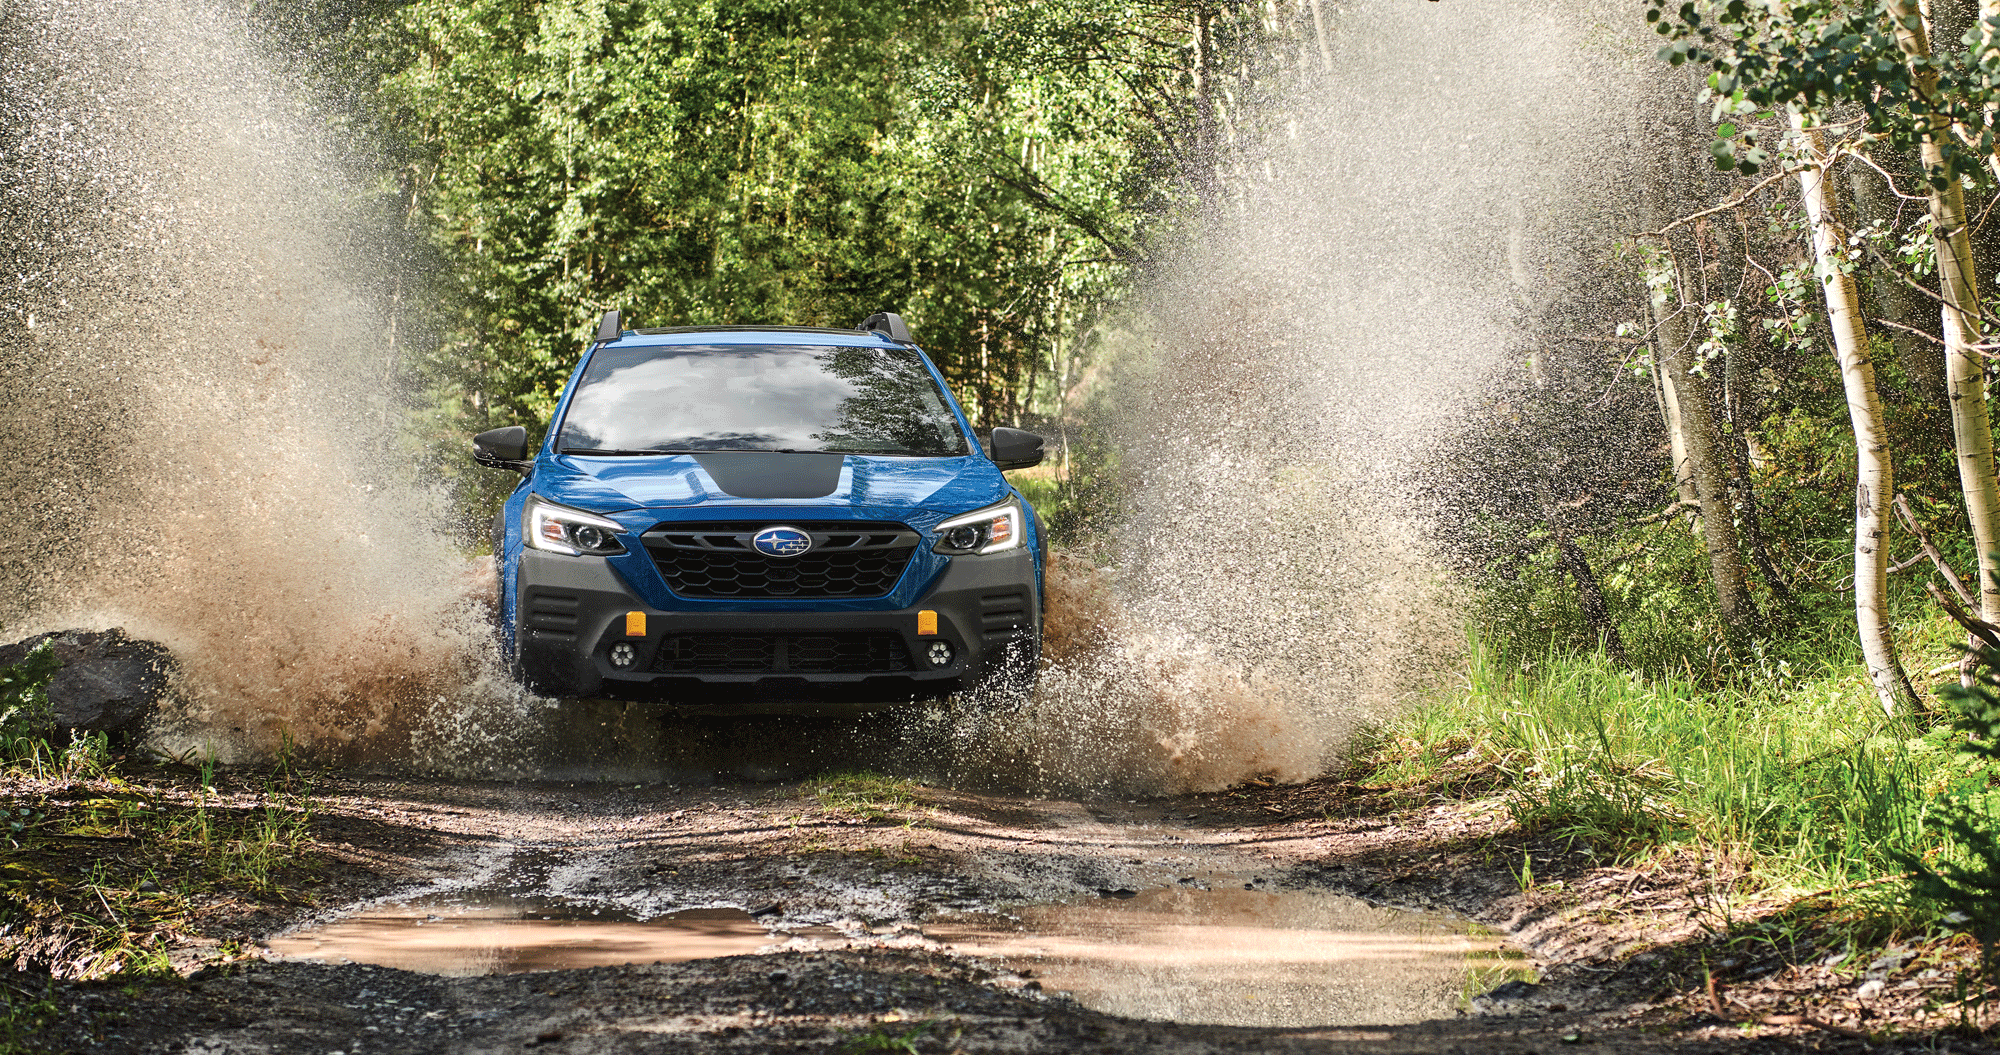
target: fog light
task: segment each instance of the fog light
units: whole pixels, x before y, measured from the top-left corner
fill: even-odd
[[[609,653],[609,659],[613,666],[620,668],[626,668],[632,665],[636,657],[635,649],[629,643],[619,643],[612,646]]]
[[[933,667],[945,667],[951,663],[954,655],[952,647],[947,641],[935,641],[928,648],[928,660]]]

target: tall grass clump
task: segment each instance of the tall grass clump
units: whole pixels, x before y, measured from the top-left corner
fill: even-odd
[[[1903,871],[1899,856],[1927,843],[1926,815],[1938,791],[1966,777],[1976,763],[1949,749],[1950,732],[1880,717],[1863,672],[1842,664],[1804,675],[1787,666],[1739,683],[1707,688],[1675,675],[1646,675],[1615,667],[1600,653],[1558,653],[1532,664],[1504,665],[1477,639],[1464,691],[1422,707],[1386,731],[1372,760],[1379,778],[1399,782],[1463,781],[1478,773],[1503,788],[1507,807],[1521,827],[1633,858],[1663,849],[1692,844],[1746,867],[1773,886],[1806,889],[1842,888]]]

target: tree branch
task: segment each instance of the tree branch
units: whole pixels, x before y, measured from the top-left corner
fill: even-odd
[[[1905,495],[1898,493],[1893,503],[1895,510],[1907,529],[1915,536],[1921,548],[1921,555],[1929,558],[1937,569],[1950,584],[1953,590],[1967,607],[1976,607],[1978,603],[1974,595],[1948,564],[1924,527],[1917,521]]]
[[[1934,582],[1925,582],[1925,589],[1946,611],[1952,618],[1963,626],[1977,639],[1989,647],[2000,650],[2000,628],[1970,615],[1952,598]]]
[[[1131,249],[1107,234],[1094,218],[1066,204],[1049,191],[1043,189],[1046,185],[1016,159],[1015,164],[1021,166],[1023,178],[1015,178],[999,172],[994,173],[996,180],[1024,194],[1036,205],[1063,218],[1095,239],[1120,262],[1131,263],[1134,255]]]
[[[1677,219],[1654,231],[1641,233],[1635,236],[1641,238],[1660,238],[1679,226],[1713,215],[1743,207],[1754,196],[1773,184],[1814,166],[1810,165],[1796,168],[1788,168],[1762,180],[1731,201]],[[1846,151],[1836,148],[1827,159],[1829,164]]]
[[[1925,331],[1886,319],[1877,318],[1870,320],[1879,324],[1914,334],[1940,346],[1944,346],[1945,342],[1939,338],[1932,335]]]

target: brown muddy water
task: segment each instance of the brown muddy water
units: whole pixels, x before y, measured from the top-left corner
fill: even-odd
[[[494,898],[476,902],[427,900],[384,906],[355,914],[322,927],[271,939],[266,946],[274,959],[335,963],[356,962],[445,976],[478,976],[628,964],[670,962],[753,953],[779,940],[746,911],[736,908],[697,908],[641,920],[616,911],[573,905],[546,898]],[[812,928],[837,937],[831,928]]]
[[[945,918],[924,927],[925,935],[962,953],[995,959],[1015,971],[1032,972],[1048,990],[1063,991],[1094,1010],[1138,1018],[1194,1023],[1276,1027],[1407,1023],[1451,1016],[1466,995],[1508,970],[1510,958],[1497,938],[1484,935],[1462,920],[1379,907],[1354,898],[1330,894],[1180,886],[1143,892],[1111,891],[1092,901],[1022,907],[1011,914]]]
[[[1382,908],[1357,899],[1325,893],[1239,889],[1194,883],[1142,892],[1115,889],[1088,900],[935,917],[922,927],[923,938],[961,954],[982,957],[1095,1010],[1142,1019],[1267,1027],[1400,1024],[1453,1015],[1469,994],[1525,972],[1526,964],[1494,938],[1460,919]],[[689,960],[751,953],[806,941],[845,944],[849,938],[831,927],[789,928],[765,923],[739,908],[697,908],[645,919],[550,899],[504,897],[466,901],[429,900],[384,906],[268,942],[273,959],[372,964],[452,977]]]

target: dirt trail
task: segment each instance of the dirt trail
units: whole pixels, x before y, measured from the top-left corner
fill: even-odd
[[[1079,802],[917,787],[914,800],[860,805],[822,795],[815,781],[710,786],[513,784],[342,777],[322,782],[318,823],[331,871],[315,913],[242,934],[252,942],[333,917],[369,899],[505,890],[644,919],[685,908],[729,906],[756,912],[772,952],[683,962],[454,979],[366,965],[254,961],[207,970],[187,981],[140,988],[76,987],[65,991],[65,1020],[45,1042],[55,1051],[212,1053],[829,1051],[1408,1052],[1893,1050],[1805,1024],[1752,1027],[1641,1001],[1647,983],[1609,960],[1612,930],[1565,918],[1557,903],[1522,896],[1489,838],[1506,826],[1490,803],[1391,807],[1330,783],[1135,802]],[[1090,1011],[1013,970],[946,952],[924,929],[944,915],[1185,885],[1200,888],[1228,883],[1267,891],[1339,891],[1405,907],[1449,909],[1519,931],[1552,970],[1518,999],[1476,1002],[1477,1013],[1397,1026],[1277,1028],[1201,1026],[1129,1019]],[[1586,880],[1592,866],[1550,859],[1537,868]]]

